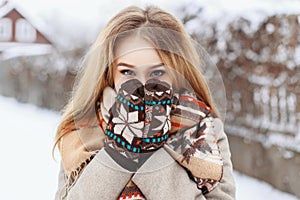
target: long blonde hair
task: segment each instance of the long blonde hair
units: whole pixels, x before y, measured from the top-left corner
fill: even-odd
[[[214,113],[218,114],[208,88],[203,76],[199,68],[201,61],[200,57],[192,43],[190,37],[186,31],[182,23],[172,15],[154,6],[148,6],[144,9],[135,6],[131,6],[122,10],[107,23],[92,46],[82,62],[82,66],[78,72],[78,81],[75,85],[72,95],[62,111],[62,119],[58,127],[54,145],[52,151],[52,156],[56,146],[64,136],[77,128],[76,124],[92,123],[96,124],[99,122],[98,107],[97,103],[102,100],[103,89],[107,86],[113,87],[113,73],[114,54],[114,50],[122,39],[129,34],[120,35],[131,30],[139,30],[134,32],[155,46],[158,54],[164,64],[173,69],[170,73],[172,79],[179,84],[175,74],[179,74],[188,80],[197,97],[213,109]],[[160,31],[152,31],[156,29]]]

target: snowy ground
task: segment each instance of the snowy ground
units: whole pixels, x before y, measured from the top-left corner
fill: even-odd
[[[50,200],[54,199],[54,195],[57,187],[57,178],[59,166],[59,162],[55,162],[51,156],[51,151],[56,128],[59,122],[60,116],[55,112],[39,108],[33,105],[18,103],[14,99],[0,96],[0,118],[2,127],[1,132],[2,137],[0,148],[2,164],[0,169],[0,195],[1,199],[12,200],[22,199],[41,200]],[[269,185],[263,182],[235,172],[234,174],[237,186],[237,200],[246,200],[250,199],[261,200],[269,199],[276,200],[296,200],[296,197],[279,191],[273,188]],[[59,159],[58,155],[56,150],[56,157]]]

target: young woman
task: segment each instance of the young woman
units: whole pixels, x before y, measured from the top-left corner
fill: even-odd
[[[149,6],[144,9],[132,6],[121,11],[108,22],[84,59],[72,97],[63,112],[62,120],[58,128],[54,148],[57,144],[62,158],[56,199],[109,199],[150,199],[154,200],[167,199],[235,199],[235,188],[232,172],[232,166],[227,138],[224,132],[222,123],[209,91],[200,70],[203,60],[193,45],[181,22],[170,14],[154,6]]]

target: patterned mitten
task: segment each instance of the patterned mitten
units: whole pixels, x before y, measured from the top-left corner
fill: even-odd
[[[145,123],[141,145],[142,151],[148,151],[155,150],[159,148],[164,144],[168,137],[170,128],[171,128],[170,119],[171,104],[173,103],[173,92],[171,86],[167,83],[163,81],[156,79],[149,79],[145,84],[144,91],[145,89],[145,94],[144,98],[145,104]]]
[[[124,82],[119,89],[115,102],[109,110],[108,115],[107,125],[105,132],[108,137],[105,143],[105,148],[114,160],[118,162],[122,166],[127,169],[134,170],[145,162],[152,153],[150,153],[163,146],[169,136],[168,132],[171,127],[170,122],[170,116],[171,105],[173,101],[172,96],[172,90],[169,84],[155,79],[148,80],[143,87],[141,82],[136,79],[131,79],[131,80]]]
[[[111,139],[115,141],[115,145],[120,148],[135,153],[140,153],[141,149],[138,143],[136,142],[137,138],[141,138],[143,136],[144,122],[145,117],[144,113],[145,107],[143,98],[144,96],[144,87],[141,82],[136,79],[131,79],[131,80],[124,82],[121,86],[117,95],[115,102],[109,111],[110,116],[108,122],[105,132],[109,137]]]

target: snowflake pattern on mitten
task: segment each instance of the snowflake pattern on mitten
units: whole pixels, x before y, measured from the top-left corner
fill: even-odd
[[[132,79],[123,83],[120,88],[116,98],[116,102],[112,106],[109,111],[110,115],[105,131],[114,145],[120,149],[135,153],[140,153],[153,151],[163,146],[169,136],[168,131],[171,129],[170,118],[171,105],[173,102],[172,94],[173,95],[172,89],[168,83],[154,79],[149,79],[144,85],[136,79]]]
[[[145,107],[143,97],[144,99],[144,87],[141,82],[136,79],[132,79],[122,84],[117,95],[115,102],[109,111],[110,116],[109,121],[106,128],[106,133],[110,139],[114,140],[116,146],[122,149],[136,153],[140,153],[141,149],[137,143],[137,138],[141,138],[144,128],[144,121],[145,117],[144,113]]]

